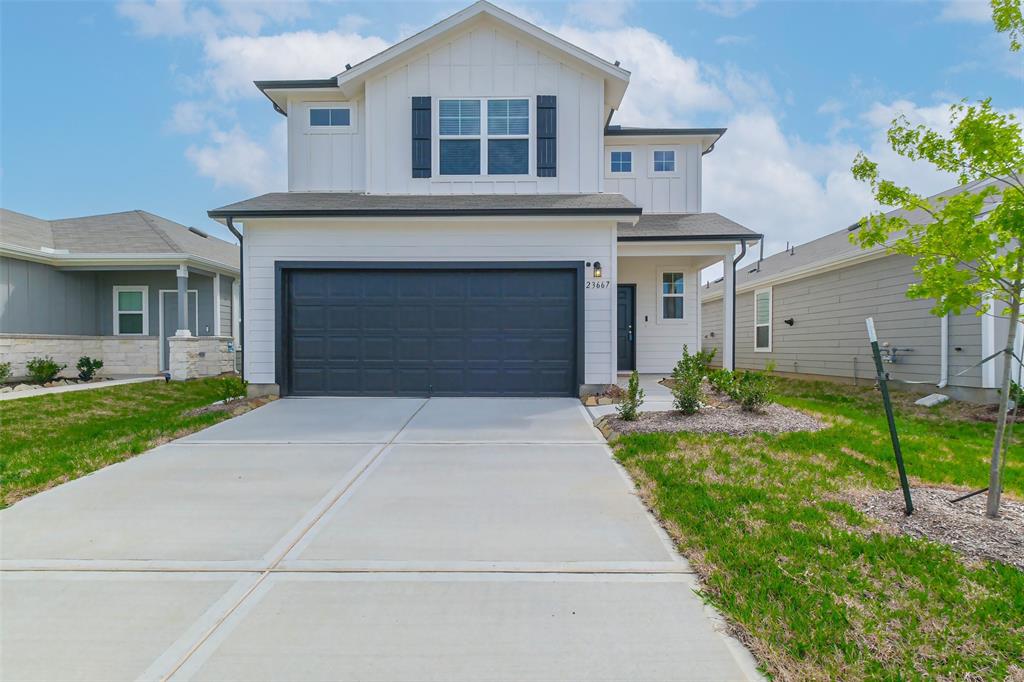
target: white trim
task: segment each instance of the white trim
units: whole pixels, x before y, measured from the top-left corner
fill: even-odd
[[[681,149],[674,146],[666,145],[651,145],[648,151],[648,158],[647,169],[649,178],[677,178],[682,176],[680,168]],[[655,170],[655,156],[656,152],[671,152],[673,155],[673,170],[669,171],[659,171]]]
[[[735,328],[735,276],[733,264],[734,254],[726,254],[723,259],[724,277],[724,287],[725,291],[723,309],[723,340],[722,344],[723,356],[722,360],[724,369],[734,370],[735,341],[736,337]]]
[[[220,299],[221,285],[221,277],[219,273],[215,273],[213,280],[213,296],[214,300],[213,333],[216,337],[221,335],[221,320],[220,309],[221,303]]]
[[[149,336],[148,299],[148,285],[116,285],[112,287],[113,323],[112,328],[114,336]],[[142,331],[139,333],[124,333],[120,332],[120,324],[119,317],[122,312],[119,308],[119,293],[123,291],[126,292],[142,292]],[[123,311],[123,314],[137,314],[141,311]]]
[[[232,297],[231,304],[231,315],[232,335],[237,350],[239,343],[240,321],[240,290],[239,281],[236,277],[231,284],[232,289],[231,293]]]
[[[0,242],[0,255],[61,267],[84,266],[147,266],[160,265],[175,269],[183,263],[183,254],[179,253],[149,254],[99,253],[67,253],[51,252]],[[239,274],[239,269],[200,256],[188,255],[184,261],[187,265],[200,269],[213,271],[235,276]]]
[[[753,310],[754,332],[754,352],[772,352],[773,336],[773,292],[772,287],[765,287],[755,290],[754,295]],[[758,323],[757,318],[757,297],[763,293],[768,293],[768,319],[767,323]],[[757,342],[757,328],[765,326],[768,328],[768,344],[766,348],[758,347]]]
[[[159,342],[159,366],[160,371],[165,371],[169,369],[168,364],[168,360],[165,356],[165,352],[164,348],[167,337],[163,337],[164,317],[165,312],[164,299],[164,294],[169,293],[178,294],[178,289],[160,289],[158,292],[158,312],[159,316],[157,337]],[[187,297],[191,298],[191,294],[195,294],[196,300],[196,304],[193,308],[194,324],[197,336],[199,335],[198,312],[199,305],[197,289],[187,289]]]
[[[782,284],[791,281],[801,279],[808,276],[820,274],[896,254],[890,254],[883,246],[874,250],[858,252],[851,255],[822,263],[817,263],[745,284],[737,287],[737,293],[745,293],[765,286]],[[718,289],[709,293],[705,298],[705,302],[716,300],[724,295],[722,289]],[[753,263],[743,267],[752,267]]]
[[[303,118],[304,132],[311,134],[354,134],[358,133],[357,105],[349,101],[332,101],[302,101],[301,108]],[[323,109],[345,109],[349,111],[349,125],[333,125],[315,126],[310,123],[310,112],[312,108]]]
[[[606,146],[605,150],[604,173],[605,179],[610,179],[633,178],[637,177],[638,153],[637,148],[630,146]],[[625,171],[612,171],[611,166],[612,152],[625,152],[631,154],[631,170],[627,172]]]
[[[988,311],[981,316],[981,359],[987,358],[996,352],[994,298],[990,295],[985,295],[982,300],[988,305]],[[981,365],[982,388],[997,388],[996,372],[997,358],[992,358]]]
[[[431,140],[433,164],[432,172],[435,178],[455,179],[451,181],[467,178],[485,178],[497,180],[517,181],[536,180],[536,96],[445,96],[432,98],[432,130],[436,131]],[[488,104],[490,100],[526,100],[528,104],[528,133],[524,135],[490,135],[487,129],[488,116],[487,112]],[[442,135],[440,131],[440,104],[441,100],[474,100],[480,102],[480,132],[476,135]],[[440,145],[442,140],[478,140],[480,144],[480,173],[461,175],[441,174],[440,169],[441,164]],[[490,139],[499,140],[527,140],[527,172],[523,174],[496,174],[492,175],[488,173],[488,143]]]
[[[687,281],[687,275],[685,271],[679,267],[674,266],[658,267],[656,276],[657,316],[656,320],[658,324],[685,324],[689,323],[686,307],[686,298],[688,286]],[[664,294],[663,276],[668,273],[681,275],[683,279],[684,287],[683,293]],[[678,298],[682,300],[684,304],[683,317],[679,318],[664,318],[664,298]]]

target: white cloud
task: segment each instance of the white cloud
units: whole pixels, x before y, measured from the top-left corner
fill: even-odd
[[[286,122],[282,120],[275,125],[269,137],[264,141],[255,140],[239,126],[226,130],[214,130],[206,143],[189,145],[185,155],[193,164],[199,174],[212,180],[217,187],[239,187],[254,195],[272,191],[283,191],[287,188],[286,167]]]
[[[602,0],[590,0],[592,1],[573,2],[567,8],[567,16],[569,21],[586,25],[602,27],[614,27],[621,26],[625,16],[633,4],[631,0],[606,1]]]
[[[388,47],[390,43],[376,36],[364,36],[357,33],[331,30],[324,32],[302,31],[266,36],[236,36],[208,38],[204,44],[204,57],[207,64],[206,77],[216,94],[223,98],[259,96],[252,84],[252,80],[322,77],[330,77],[343,70],[346,63],[354,64]]]
[[[757,0],[698,0],[697,7],[702,10],[726,18],[734,18],[753,9],[758,4]]]
[[[208,36],[213,34],[234,33],[257,34],[266,26],[277,23],[287,23],[310,16],[310,9],[305,0],[247,1],[222,0],[217,3],[203,4],[181,0],[125,0],[117,5],[118,13],[132,22],[139,34],[150,37]]]
[[[202,102],[190,101],[183,101],[176,104],[173,109],[171,118],[166,125],[167,131],[184,134],[196,134],[213,127],[209,115],[208,106]]]
[[[938,19],[945,21],[962,21],[978,23],[991,22],[991,7],[987,0],[948,0],[943,6]]]

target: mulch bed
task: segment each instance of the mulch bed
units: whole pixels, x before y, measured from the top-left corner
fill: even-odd
[[[259,397],[238,399],[225,403],[217,403],[197,408],[192,409],[184,413],[185,417],[199,416],[210,413],[225,412],[230,412],[233,416],[237,416],[268,403],[276,399],[272,396],[261,396]]]
[[[669,411],[641,413],[636,421],[623,421],[616,415],[610,415],[599,420],[599,427],[604,432],[605,428],[616,434],[668,432],[718,433],[735,436],[757,433],[777,434],[798,431],[817,431],[829,427],[828,423],[807,413],[777,404],[769,405],[759,412],[743,411],[737,404],[720,404],[715,407],[704,407],[695,415],[685,415],[677,411]]]
[[[905,515],[903,498],[901,490],[879,493],[868,491],[852,494],[852,503],[866,514],[883,522],[888,530],[944,544],[973,560],[984,559],[1001,562],[1024,570],[1024,503],[1003,497],[998,519],[990,519],[985,515],[986,493],[953,504],[949,501],[970,491],[928,487],[911,488],[914,513],[909,517]]]

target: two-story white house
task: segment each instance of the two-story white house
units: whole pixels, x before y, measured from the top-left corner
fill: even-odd
[[[668,372],[685,346],[701,347],[700,271],[717,262],[725,263],[727,304],[733,300],[734,257],[761,236],[719,215],[701,212],[701,164],[725,129],[633,128],[609,123],[626,94],[630,73],[483,0],[329,79],[256,82],[288,123],[288,191],[260,196],[210,211],[209,215],[242,234],[244,374],[254,389],[292,395],[572,396],[614,383],[620,371]],[[733,327],[724,325],[725,366],[732,363]]]

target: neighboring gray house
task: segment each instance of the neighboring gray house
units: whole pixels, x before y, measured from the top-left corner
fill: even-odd
[[[0,208],[0,361],[12,362],[13,376],[23,376],[28,358],[48,355],[69,367],[64,373],[70,376],[80,355],[101,358],[105,365],[101,373],[108,376],[150,374],[169,368],[168,337],[176,335],[206,336],[238,338],[239,259],[238,246],[142,210],[49,221]],[[187,292],[179,304],[179,291]]]
[[[872,382],[875,374],[864,318],[874,317],[880,342],[889,346],[887,368],[894,379],[921,384],[901,384],[915,390],[947,393],[958,398],[986,402],[996,400],[1000,364],[993,360],[979,367],[977,363],[994,352],[1005,339],[1007,320],[990,315],[978,316],[971,312],[939,318],[930,313],[934,300],[906,298],[907,286],[917,280],[912,257],[887,254],[883,248],[864,250],[849,241],[857,224],[742,267],[736,274],[736,368],[760,369],[773,360],[779,373],[806,377]],[[703,347],[722,351],[723,305],[722,282],[715,282],[702,288]],[[981,189],[981,183],[974,183],[935,195],[940,196]]]

